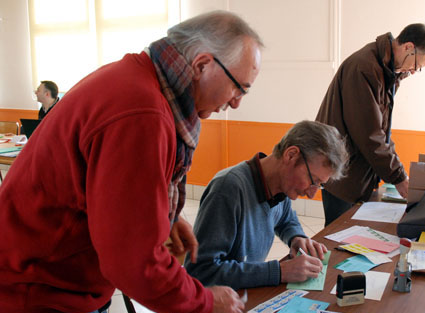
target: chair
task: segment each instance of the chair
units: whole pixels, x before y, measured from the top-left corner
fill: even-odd
[[[19,124],[18,122],[4,121],[0,121],[0,132],[1,134],[12,133],[18,135],[19,133]]]
[[[18,122],[4,121],[0,121],[0,134],[12,133],[18,135],[19,131],[19,124]],[[1,170],[0,171],[0,181],[1,183],[3,179],[2,175]]]

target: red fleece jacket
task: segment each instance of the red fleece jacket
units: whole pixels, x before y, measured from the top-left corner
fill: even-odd
[[[85,78],[68,92],[41,123],[11,168],[0,189],[0,312],[90,312],[104,305],[117,287],[134,299],[157,312],[212,312],[213,295],[195,279],[191,278],[163,245],[170,232],[168,196],[168,187],[173,171],[176,151],[176,136],[173,116],[166,100],[161,93],[154,68],[148,56],[144,53],[125,56],[122,60],[105,66]]]

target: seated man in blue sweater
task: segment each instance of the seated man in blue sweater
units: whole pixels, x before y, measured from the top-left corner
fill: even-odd
[[[185,266],[188,272],[207,286],[216,285],[226,285],[236,289],[272,285],[277,285],[283,282],[296,282],[303,281],[311,277],[317,277],[322,268],[321,260],[328,249],[324,245],[308,238],[304,233],[295,212],[291,209],[291,199],[295,200],[299,196],[313,197],[317,190],[330,179],[338,179],[343,175],[348,157],[344,141],[335,128],[318,122],[303,121],[294,125],[275,147],[272,154],[268,156],[260,152],[251,159],[219,172],[208,185],[201,199],[200,206],[194,226],[194,232],[199,243],[197,263],[191,263],[190,259],[186,257]],[[264,262],[272,245],[275,234],[290,247],[290,259],[282,261],[275,260]],[[300,248],[310,254],[296,256]]]

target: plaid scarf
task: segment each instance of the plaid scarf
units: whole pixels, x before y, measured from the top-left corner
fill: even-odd
[[[200,121],[195,108],[195,104],[192,95],[192,84],[193,70],[186,60],[176,49],[170,41],[166,37],[154,42],[150,46],[150,56],[156,70],[162,92],[167,100],[173,113],[175,123],[177,144],[175,165],[172,178],[168,188],[169,204],[169,217],[171,224],[179,214],[184,205],[185,199],[185,194],[186,174],[190,168],[192,160],[193,153],[198,143],[200,130]]]

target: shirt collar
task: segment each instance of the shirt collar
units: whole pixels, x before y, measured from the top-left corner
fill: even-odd
[[[44,108],[43,104],[42,106],[41,106],[44,112],[46,113],[59,101],[59,97],[57,97],[53,103],[47,108]]]
[[[253,178],[256,192],[259,203],[266,202],[272,207],[285,200],[286,196],[283,192],[272,196],[267,186],[261,166],[260,159],[266,157],[266,154],[259,152],[250,160],[246,161],[250,168]]]

